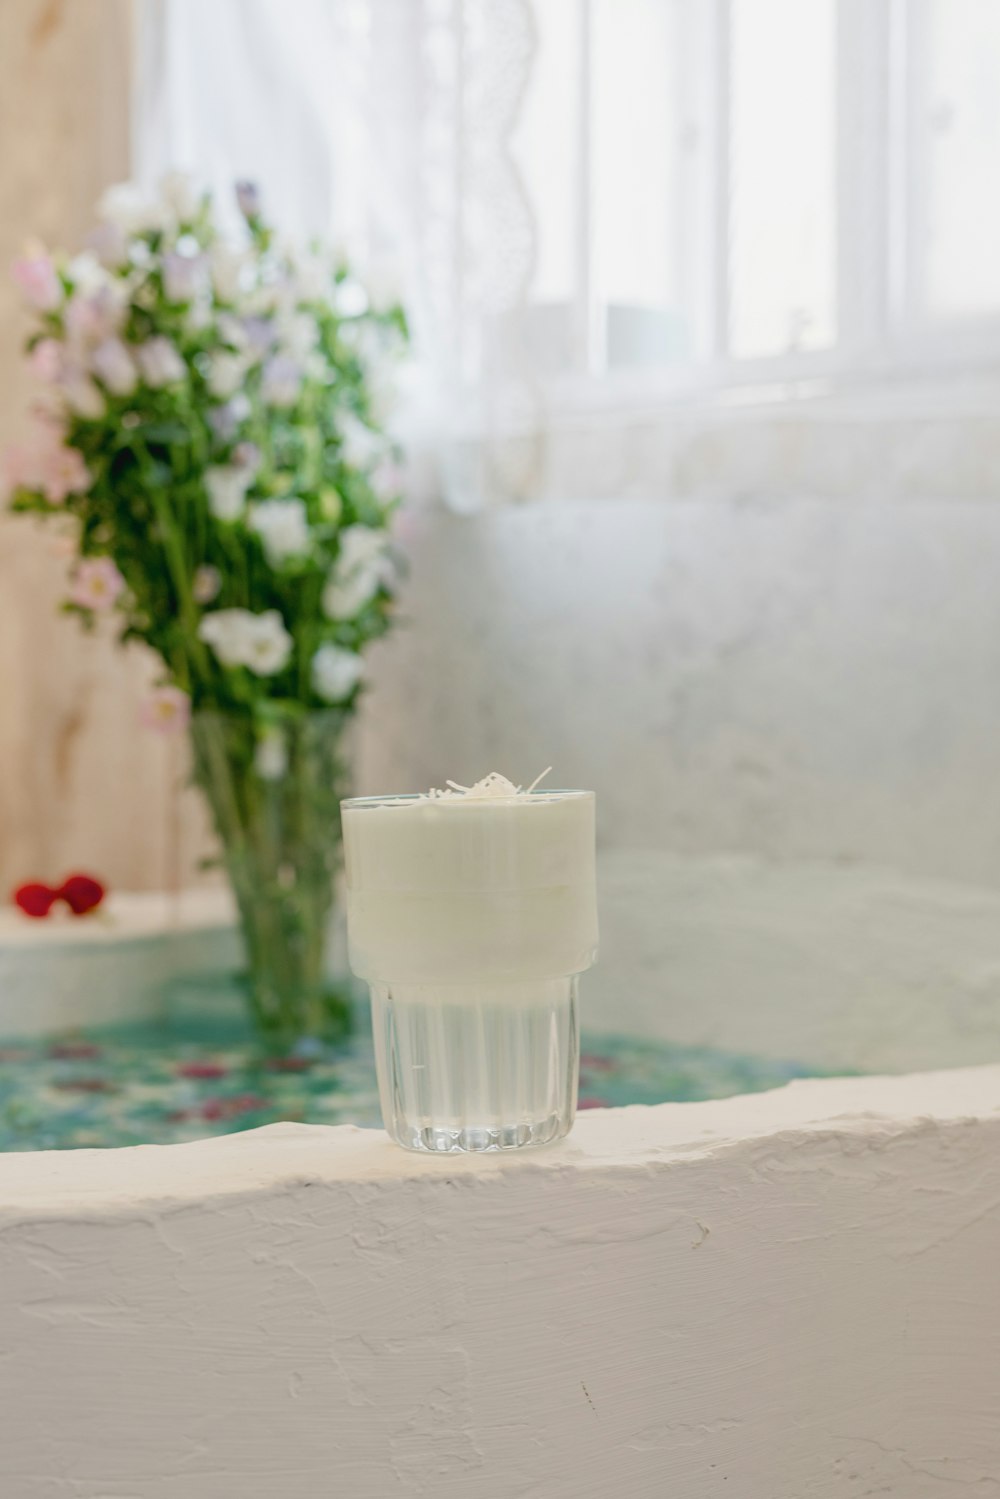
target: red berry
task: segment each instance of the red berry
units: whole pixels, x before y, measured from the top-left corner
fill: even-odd
[[[58,893],[43,883],[29,882],[18,887],[13,894],[14,903],[28,915],[34,918],[47,918]]]
[[[100,905],[105,895],[105,889],[99,881],[87,875],[77,873],[67,878],[57,893],[68,904],[75,915],[84,915]]]

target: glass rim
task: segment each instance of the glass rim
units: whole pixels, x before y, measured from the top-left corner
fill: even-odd
[[[473,805],[477,806],[506,805],[527,800],[538,801],[561,799],[595,797],[594,791],[580,788],[539,788],[529,791],[523,791],[513,796],[467,798],[462,796],[435,798],[428,797],[427,793],[413,792],[357,796],[342,799],[340,805],[342,809],[424,803],[431,806]]]

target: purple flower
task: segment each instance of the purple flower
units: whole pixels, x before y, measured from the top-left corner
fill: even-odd
[[[204,283],[206,274],[206,262],[202,256],[188,256],[175,253],[165,255],[163,262],[163,279],[164,289],[168,300],[174,303],[188,303],[194,299]]]
[[[259,216],[261,211],[261,197],[260,190],[257,184],[251,180],[243,179],[236,182],[235,187],[235,193],[238,206],[244,217],[249,220]]]
[[[104,284],[90,291],[77,289],[67,305],[66,314],[66,328],[73,338],[93,342],[98,342],[115,335],[121,327],[125,317],[125,304],[123,294],[119,286]]]
[[[240,424],[247,418],[251,409],[249,401],[245,395],[240,393],[224,404],[209,411],[208,419],[215,435],[221,442],[228,442],[236,433]]]
[[[297,399],[301,386],[303,372],[299,364],[283,355],[276,355],[267,362],[263,371],[262,393],[265,401],[270,405],[280,408],[292,407]]]
[[[275,332],[272,322],[267,318],[256,316],[251,316],[243,320],[243,330],[247,343],[253,348],[259,351],[264,352],[274,344]]]

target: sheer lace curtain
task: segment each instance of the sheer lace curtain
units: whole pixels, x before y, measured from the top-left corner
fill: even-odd
[[[259,178],[276,218],[291,231],[344,239],[374,277],[400,272],[416,327],[418,353],[405,431],[416,483],[461,509],[540,497],[923,496],[996,492],[1000,441],[994,415],[1000,394],[1000,211],[993,184],[1000,74],[1000,10],[989,0],[547,0],[138,0],[142,39],[135,114],[140,172],[188,166],[225,194],[237,175]]]
[[[529,0],[234,0],[141,0],[135,117],[137,170],[148,179],[171,167],[190,169],[228,202],[237,176],[259,181],[271,216],[292,235],[322,235],[345,245],[372,279],[399,278],[414,324],[416,355],[401,418],[419,458],[417,479],[441,489],[455,508],[472,509],[499,497],[525,497],[539,486],[537,405],[527,364],[510,333],[531,279],[536,240],[529,200],[509,146],[531,69],[535,33]]]

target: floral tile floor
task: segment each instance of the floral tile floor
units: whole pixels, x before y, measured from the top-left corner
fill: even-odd
[[[279,1121],[380,1126],[371,1037],[363,1016],[355,1040],[336,1050],[307,1049],[287,1058],[262,1063],[238,1031],[202,1027],[195,1034],[155,1026],[106,1029],[0,1044],[0,1150],[16,1151],[172,1143],[244,1130]],[[579,1102],[582,1108],[697,1100],[768,1089],[815,1071],[795,1064],[621,1036],[584,1035]]]

